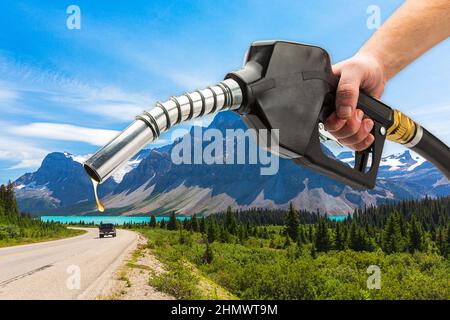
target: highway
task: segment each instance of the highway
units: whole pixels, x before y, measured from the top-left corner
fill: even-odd
[[[117,230],[117,237],[100,239],[98,235],[98,229],[86,228],[86,233],[76,237],[53,241],[4,248],[0,248],[0,299],[95,299],[110,280],[115,270],[122,265],[124,258],[137,246],[138,234],[127,230]]]

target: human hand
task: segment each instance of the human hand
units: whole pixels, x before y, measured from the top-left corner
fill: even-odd
[[[336,92],[336,112],[333,112],[325,122],[325,128],[339,140],[339,142],[356,151],[361,151],[369,147],[374,142],[374,136],[370,133],[374,124],[372,120],[364,117],[364,113],[360,110],[356,109],[360,89],[367,94],[376,98],[380,97],[384,89],[386,78],[382,64],[378,61],[376,57],[369,54],[359,53],[353,57],[332,66],[334,75],[341,77]]]

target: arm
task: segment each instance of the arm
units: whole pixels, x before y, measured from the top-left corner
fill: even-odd
[[[385,75],[387,80],[393,77],[406,66],[435,45],[450,36],[450,1],[446,0],[409,0],[395,12],[393,16],[375,33],[359,51],[362,54],[372,54],[382,65],[385,71]]]
[[[409,0],[404,3],[363,46],[353,57],[333,66],[333,72],[341,77],[337,90],[336,101],[336,113],[332,114],[325,124],[328,130],[338,138],[340,142],[356,150],[363,150],[372,144],[374,139],[370,132],[374,123],[369,119],[364,119],[362,111],[356,110],[356,106],[360,89],[377,98],[381,96],[386,82],[418,57],[435,45],[450,36],[450,0]]]

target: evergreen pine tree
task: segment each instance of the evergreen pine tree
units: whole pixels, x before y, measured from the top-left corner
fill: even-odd
[[[199,230],[199,225],[198,221],[197,216],[198,215],[194,214],[191,219],[190,224],[190,229],[195,232],[198,232]]]
[[[320,218],[318,224],[317,229],[315,235],[315,242],[314,240],[315,247],[318,252],[326,252],[330,250],[332,246],[332,243],[328,228],[326,221],[326,218]]]
[[[406,224],[404,216],[404,212],[403,214],[399,214],[398,212],[398,222],[400,230],[401,236],[404,238],[406,238],[408,235]]]
[[[217,238],[217,236],[218,232],[216,223],[213,219],[212,221],[209,221],[206,227],[207,231],[207,240],[209,243],[213,243]]]
[[[310,222],[309,226],[308,235],[308,239],[311,244],[313,240],[313,234],[314,232],[312,224]]]
[[[6,196],[6,187],[3,183],[1,186],[0,184],[0,203],[3,203],[3,205],[5,204]]]
[[[445,256],[448,258],[450,258],[450,223],[447,229],[446,240],[446,249]]]
[[[345,240],[342,229],[341,223],[338,222],[336,226],[335,241],[334,239],[335,249],[338,250],[344,250],[345,248]]]
[[[177,230],[178,228],[178,222],[176,218],[175,212],[172,212],[172,213],[169,220],[167,224],[167,229],[170,230]]]
[[[360,247],[359,246],[359,251],[371,251],[375,250],[375,245],[373,241],[370,237],[365,229],[361,229],[361,227],[358,231],[358,240]]]
[[[205,218],[201,218],[200,220],[199,227],[199,231],[204,234],[205,232],[206,234],[206,225]]]
[[[348,228],[348,224],[346,223],[347,224],[343,224],[341,229],[342,231],[342,236],[344,244],[344,248],[347,248],[348,242],[348,233],[349,235]]]
[[[0,201],[0,218],[5,215],[4,205],[3,204],[1,200]]]
[[[238,231],[236,219],[235,220],[234,214],[230,206],[228,206],[225,217],[225,227],[229,233],[234,234],[232,235],[237,235]]]
[[[300,225],[299,228],[299,232],[297,242],[296,242],[298,246],[300,246],[304,243],[306,243],[305,238],[304,230],[302,225]]]
[[[439,250],[441,255],[445,256],[447,252],[447,241],[446,236],[444,230],[444,228],[439,228],[436,233],[436,244]]]
[[[186,217],[184,217],[182,224],[182,228],[185,230],[189,230],[190,226],[189,228],[189,224],[190,220]]]
[[[150,221],[149,225],[151,228],[155,228],[156,226],[156,219],[155,215],[152,214],[150,218]]]
[[[357,228],[356,222],[357,221],[353,220],[350,227],[349,236],[348,242],[349,248],[355,251],[361,251],[361,246]]]
[[[220,230],[219,231],[220,242],[226,243],[229,242],[231,237],[229,232],[228,231],[225,227],[221,226]]]
[[[299,228],[299,220],[298,213],[295,209],[292,203],[290,203],[290,206],[286,221],[286,225],[285,230],[287,235],[292,238],[292,240],[296,241],[298,240]]]
[[[314,260],[317,256],[317,251],[313,242],[311,247],[310,254],[311,256]]]
[[[12,216],[16,216],[19,214],[16,201],[13,182],[9,181],[7,185],[5,186],[2,185],[0,189],[0,199],[2,200],[5,211],[6,214]]]
[[[244,239],[248,239],[250,237],[251,233],[251,227],[249,222],[247,222],[244,226]]]
[[[384,229],[382,245],[383,251],[389,254],[397,252],[401,252],[403,248],[403,241],[401,231],[399,212],[395,211],[390,214]]]
[[[243,245],[245,238],[246,240],[246,232],[245,225],[238,225],[238,235],[240,243],[242,243]]]
[[[212,250],[209,242],[207,242],[205,251],[203,255],[203,262],[206,264],[210,264],[213,260],[213,252]]]
[[[418,251],[422,251],[424,247],[424,237],[422,229],[422,227],[415,217],[415,215],[413,215],[411,221],[411,226],[409,232],[408,247],[410,252]]]

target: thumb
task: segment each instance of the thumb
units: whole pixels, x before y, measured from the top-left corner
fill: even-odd
[[[359,95],[359,90],[361,81],[361,77],[357,72],[349,70],[347,71],[342,71],[341,74],[336,93],[336,112],[339,118],[344,119],[348,119],[352,117],[353,112],[356,108]]]

